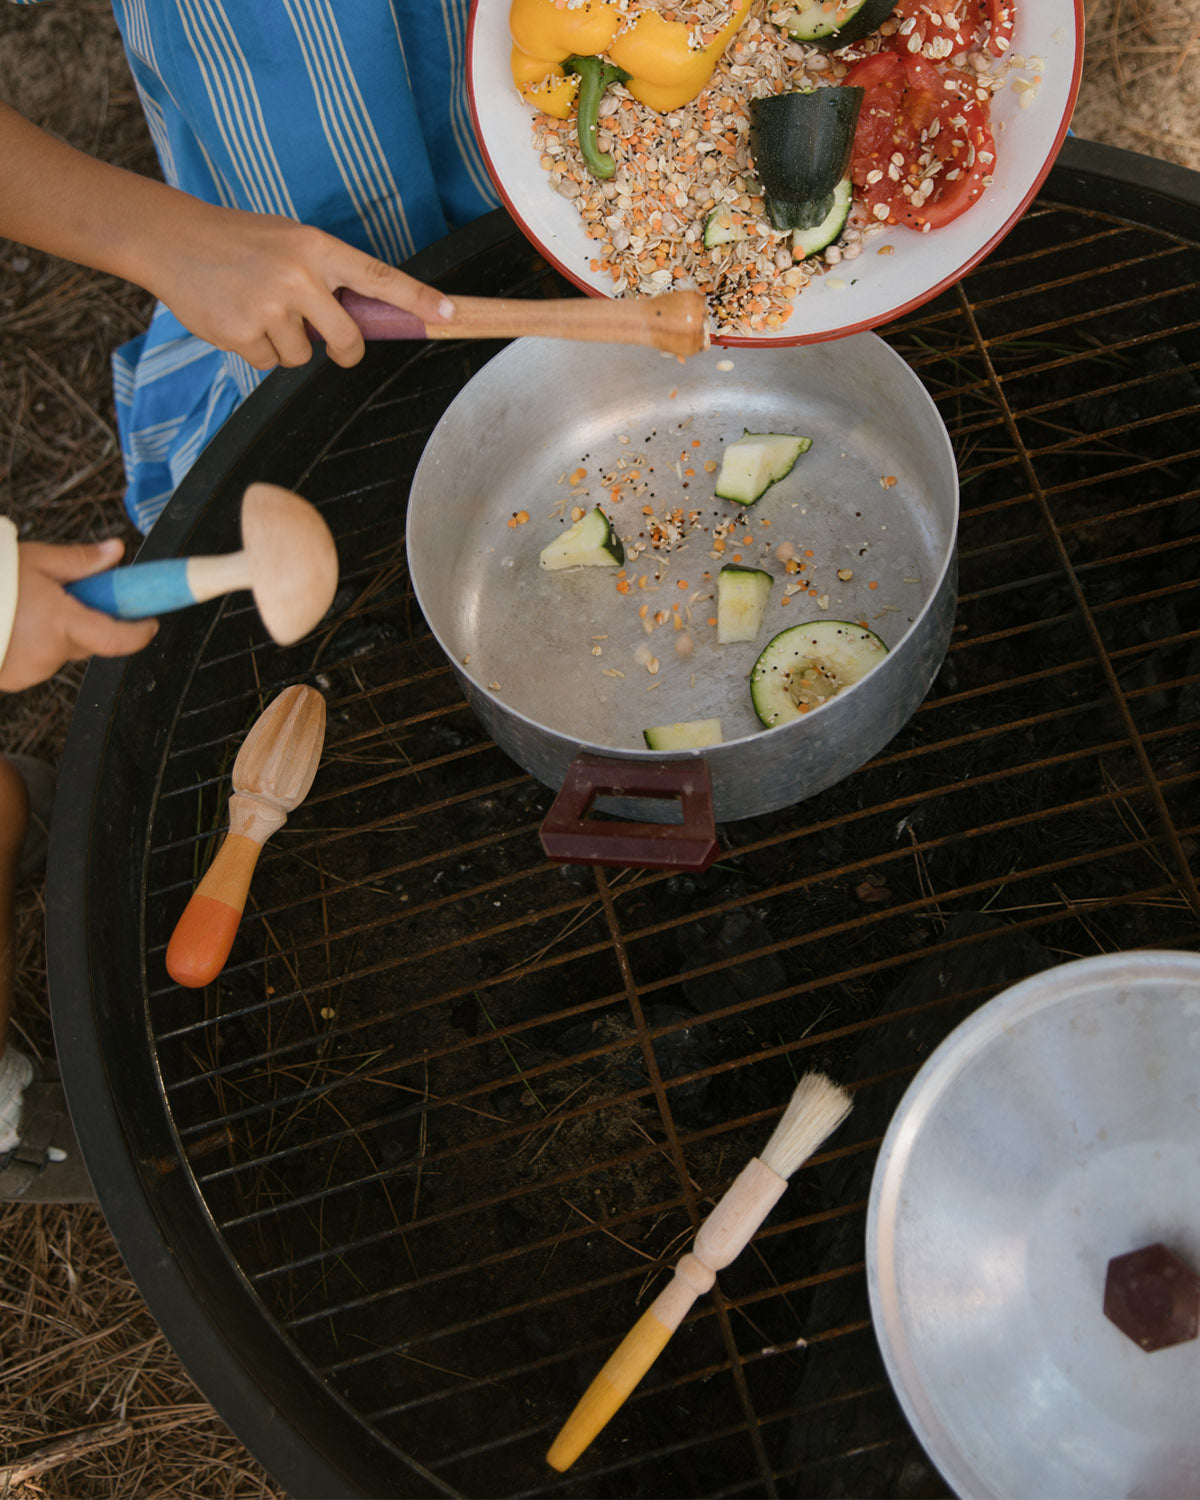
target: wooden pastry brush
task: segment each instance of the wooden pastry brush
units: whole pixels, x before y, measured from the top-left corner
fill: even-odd
[[[808,1073],[801,1080],[763,1153],[750,1161],[697,1232],[693,1249],[680,1260],[672,1279],[630,1331],[584,1393],[547,1454],[547,1462],[558,1471],[565,1471],[594,1439],[629,1396],[670,1339],[697,1297],[714,1286],[716,1272],[728,1266],[745,1247],[785,1190],[788,1179],[846,1117],[852,1107],[848,1094],[822,1074]]]

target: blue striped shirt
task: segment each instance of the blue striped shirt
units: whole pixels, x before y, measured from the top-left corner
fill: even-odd
[[[201,0],[113,0],[113,8],[164,177],[171,184],[214,204],[289,217],[318,227],[393,265],[498,204],[471,126],[465,78],[467,0]],[[114,354],[114,390],[127,477],[127,507],[137,527],[147,531],[182,478],[225,419],[264,376],[236,356],[220,352],[191,334],[160,303],[147,331]]]

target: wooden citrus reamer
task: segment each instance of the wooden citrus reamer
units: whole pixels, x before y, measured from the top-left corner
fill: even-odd
[[[229,800],[229,830],[177,924],[167,947],[166,966],[172,978],[181,985],[198,988],[211,982],[224,965],[233,944],[261,849],[308,793],[316,773],[324,743],[326,708],[322,694],[302,684],[281,691],[255,722],[235,758],[232,774],[233,793]]]
[[[692,1250],[679,1261],[672,1279],[630,1331],[584,1393],[546,1455],[548,1463],[559,1472],[567,1470],[623,1404],[662,1351],[698,1296],[713,1288],[717,1272],[730,1264],[745,1247],[786,1188],[788,1179],[846,1117],[852,1107],[849,1096],[822,1074],[810,1073],[801,1078],[780,1121],[762,1154],[749,1162],[698,1230]]]
[[[90,607],[124,619],[140,619],[176,610],[237,590],[250,589],[266,630],[279,645],[290,645],[316,626],[331,605],[338,584],[338,562],[335,541],[323,517],[309,502],[285,488],[260,482],[249,485],[244,494],[240,514],[242,551],[225,554],[138,562],[92,575],[66,585],[69,592]]]

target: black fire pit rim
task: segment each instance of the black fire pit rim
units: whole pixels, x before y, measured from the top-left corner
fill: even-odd
[[[145,1144],[132,1140],[118,1107],[96,1006],[68,1002],[93,969],[88,864],[94,848],[96,801],[93,790],[112,747],[115,713],[130,673],[144,671],[146,659],[96,659],[89,663],[69,728],[54,811],[47,881],[47,971],[56,1050],[84,1156],[118,1249],[154,1317],[195,1382],[230,1428],[290,1495],[354,1499],[365,1494],[459,1494],[371,1430],[377,1461],[333,1465],[314,1435],[339,1438],[338,1452],[362,1454],[365,1426],[360,1417],[317,1377],[273,1323],[233,1263],[185,1172],[152,1193],[148,1185]],[[321,354],[302,369],[275,372],[231,417],[219,442],[202,455],[137,553],[140,560],[187,555],[202,518],[216,499],[233,506],[252,478],[294,485],[300,472],[261,474],[251,458],[261,433],[285,420],[288,408],[331,363]],[[437,285],[469,252],[483,255],[512,232],[511,219],[498,210],[470,229],[456,232],[407,264],[410,273]],[[379,383],[377,361],[369,358],[337,379],[330,422],[356,410]],[[163,1216],[169,1200],[204,1233],[173,1240]],[[220,603],[190,611],[198,619],[215,619]],[[166,1116],[160,1081],[151,1063],[155,1098]],[[247,1354],[246,1332],[254,1332],[254,1355]],[[240,1343],[226,1337],[224,1329],[236,1327]],[[207,1318],[219,1306],[226,1321]],[[241,1318],[229,1320],[230,1306],[239,1307]],[[214,1297],[213,1276],[225,1283]]]
[[[1067,137],[1039,196],[1053,203],[1057,193],[1066,193],[1068,200],[1112,210],[1111,193],[1104,202],[1092,203],[1096,181],[1121,190],[1119,210],[1125,221],[1142,223],[1195,240],[1200,239],[1200,172],[1157,158],[1075,136]]]
[[[143,1147],[130,1138],[120,1115],[91,986],[89,863],[93,850],[94,789],[113,744],[113,718],[130,673],[145,670],[137,658],[126,661],[93,661],[87,669],[68,736],[52,833],[47,906],[47,967],[56,1044],[69,1099],[114,1238],[140,1293],[195,1382],[236,1435],[291,1495],[335,1496],[408,1493],[415,1481],[432,1494],[456,1493],[369,1428],[299,1357],[241,1277],[185,1172],[176,1172],[168,1193],[149,1193]],[[317,378],[344,395],[347,410],[378,384],[378,367],[369,354],[364,364],[333,379],[324,355],[302,369],[277,372],[243,405],[185,480],[138,555],[147,558],[182,555],[215,496],[234,497],[252,477],[294,483],[299,474],[253,474],[251,456],[261,436]],[[1113,212],[1118,188],[1120,213],[1130,221],[1200,239],[1200,174],[1134,153],[1070,137],[1041,191],[1040,199]],[[479,255],[514,233],[511,220],[502,210],[448,238],[409,264],[410,272],[436,283],[469,252]],[[165,1215],[168,1203],[190,1214],[189,1243],[181,1247]],[[238,1318],[211,1291],[212,1267],[204,1257],[217,1257]],[[352,1451],[366,1433],[371,1451],[343,1465],[330,1460],[329,1439],[341,1439],[340,1456]],[[175,1139],[159,1089],[163,1131]]]

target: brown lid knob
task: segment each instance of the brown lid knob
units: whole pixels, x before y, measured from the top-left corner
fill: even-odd
[[[1109,1260],[1103,1307],[1105,1315],[1133,1341],[1148,1352],[1195,1339],[1200,1328],[1200,1276],[1165,1245],[1156,1243]]]

